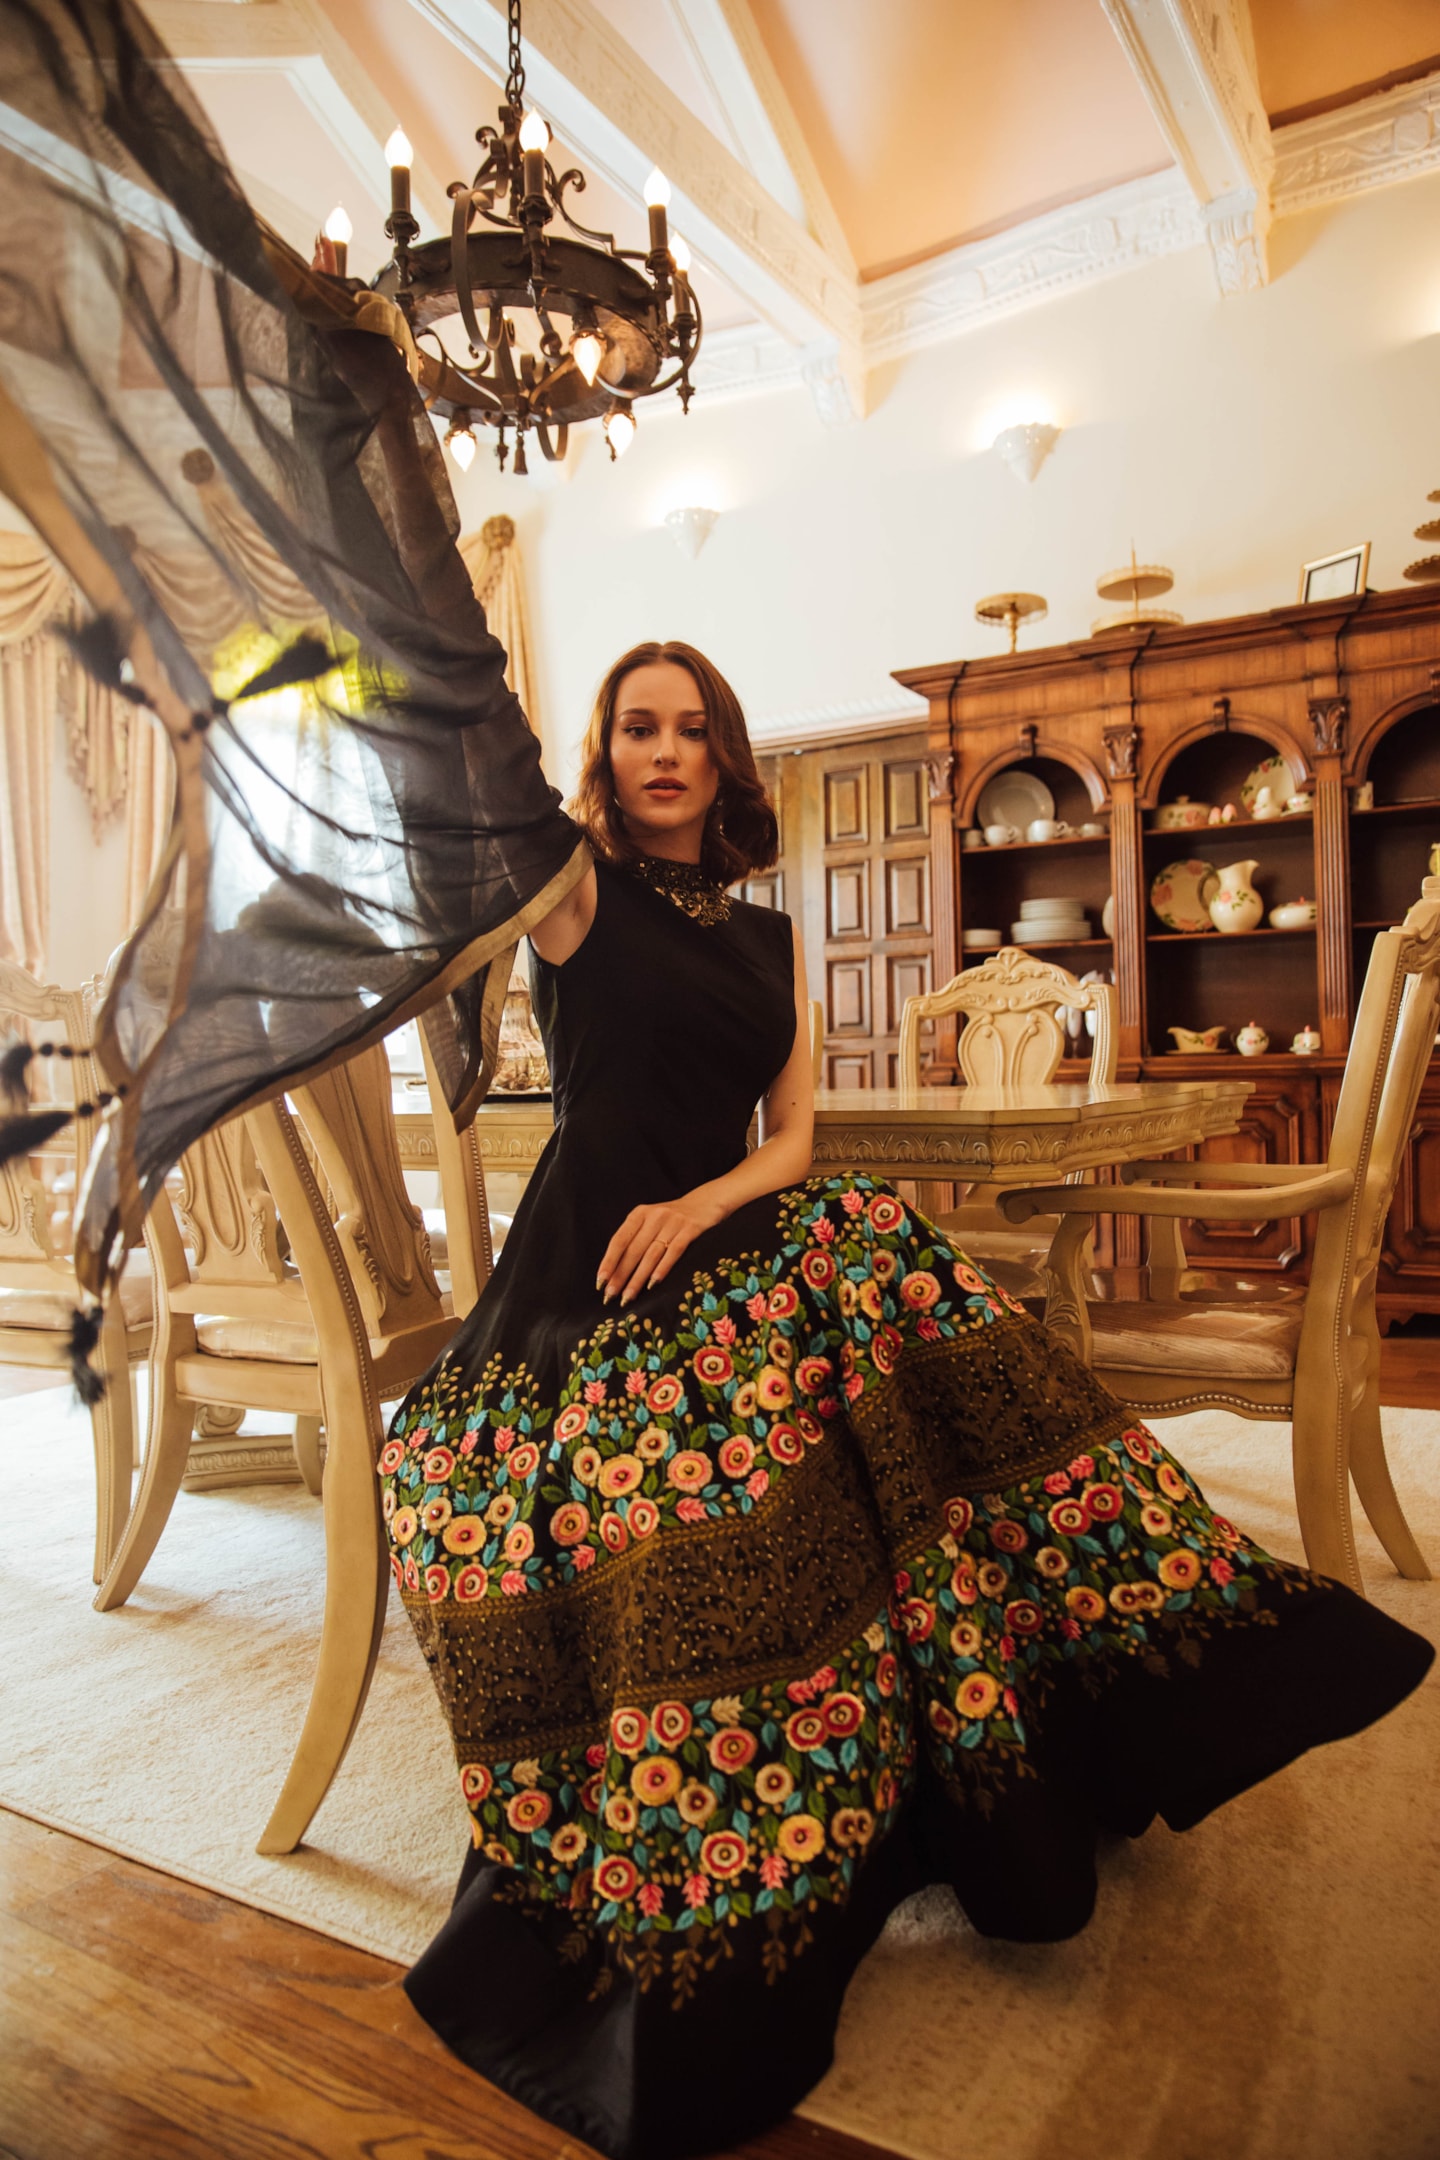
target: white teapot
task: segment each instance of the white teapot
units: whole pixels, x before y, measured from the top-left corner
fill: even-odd
[[[1258,865],[1255,860],[1246,860],[1218,870],[1219,883],[1208,904],[1208,911],[1217,929],[1224,933],[1234,934],[1252,931],[1260,924],[1265,907],[1251,880]]]

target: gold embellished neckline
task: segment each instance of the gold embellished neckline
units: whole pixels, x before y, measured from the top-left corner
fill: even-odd
[[[731,896],[696,864],[641,855],[630,859],[629,868],[634,875],[701,924],[710,926],[728,921],[732,906]]]

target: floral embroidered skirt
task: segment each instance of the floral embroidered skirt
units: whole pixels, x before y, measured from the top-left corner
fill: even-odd
[[[1016,1940],[1056,1940],[1084,1926],[1095,1899],[1098,1832],[1140,1833],[1157,1814],[1179,1830],[1316,1743],[1359,1730],[1417,1684],[1430,1648],[1343,1587],[1268,1557],[1208,1506],[1187,1473],[1093,1376],[888,1187],[838,1177],[752,1204],[691,1250],[694,1270],[578,1340],[558,1391],[499,1354],[466,1368],[465,1333],[397,1420],[379,1461],[395,1574],[451,1724],[472,1842],[451,1919],[406,1980],[415,2006],[473,2068],[564,2129],[620,2160],[699,2153],[743,2140],[785,2114],[826,2070],[845,1984],[897,1901],[929,1882],[949,1882],[978,1929]]]

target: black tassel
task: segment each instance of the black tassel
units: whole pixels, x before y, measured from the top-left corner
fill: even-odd
[[[29,1112],[0,1117],[0,1166],[42,1147],[71,1121],[72,1114],[68,1109],[39,1112]]]
[[[100,1339],[103,1316],[102,1308],[97,1305],[88,1309],[77,1308],[72,1312],[69,1330],[68,1349],[70,1369],[77,1397],[85,1407],[92,1408],[100,1402],[106,1391],[106,1379],[92,1367],[89,1360]]]
[[[101,613],[82,626],[58,625],[59,632],[79,662],[92,677],[131,703],[142,706],[147,700],[130,675],[126,645],[114,617]]]
[[[27,1074],[29,1065],[35,1053],[31,1045],[23,1039],[17,1039],[0,1056],[0,1096],[11,1111],[22,1112],[28,1107],[30,1096]]]
[[[303,634],[271,663],[250,679],[228,702],[232,705],[295,683],[315,680],[329,673],[340,663],[324,641],[313,636]]]

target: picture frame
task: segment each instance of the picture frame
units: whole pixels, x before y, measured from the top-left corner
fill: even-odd
[[[1303,603],[1362,595],[1366,590],[1371,543],[1367,541],[1334,554],[1303,564],[1300,573],[1298,600]]]

